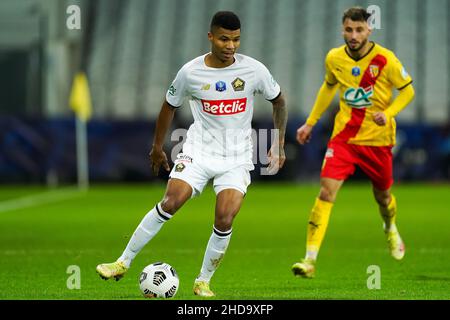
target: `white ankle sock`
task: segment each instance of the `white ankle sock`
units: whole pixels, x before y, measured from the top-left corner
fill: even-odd
[[[398,231],[395,223],[391,224],[390,225],[388,229],[386,226],[386,222],[385,224],[384,222],[383,227],[385,231],[385,232],[389,232],[392,231],[396,232]]]
[[[316,261],[318,255],[318,251],[316,250],[307,250],[305,257],[305,259],[310,260]]]
[[[165,222],[169,220],[172,216],[170,214],[163,211],[159,202],[153,209],[149,211],[139,224],[131,238],[128,243],[126,248],[122,254],[117,261],[122,261],[126,267],[130,267],[131,263],[136,256],[141,250],[159,231]]]
[[[218,267],[225,253],[231,238],[232,229],[226,232],[222,232],[218,230],[214,227],[206,249],[200,273],[196,280],[205,281],[209,283],[211,278]]]

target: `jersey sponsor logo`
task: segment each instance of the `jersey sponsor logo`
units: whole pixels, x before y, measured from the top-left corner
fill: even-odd
[[[240,113],[245,111],[246,109],[247,98],[240,99],[220,100],[201,100],[204,112],[214,115],[230,115]]]
[[[174,96],[176,92],[176,90],[174,86],[175,85],[171,85],[168,90],[169,94],[172,96]]]
[[[353,67],[351,71],[353,76],[359,76],[361,74],[361,70],[360,68],[356,66],[357,67]]]
[[[372,105],[372,103],[369,99],[373,94],[373,88],[374,87],[370,86],[367,88],[350,88],[345,91],[344,95],[344,99],[346,103],[350,106],[354,108],[364,108]]]
[[[243,91],[245,87],[245,81],[239,78],[237,78],[230,84],[232,84],[234,91]]]
[[[216,87],[216,91],[222,92],[226,90],[226,83],[222,81],[218,81],[218,83],[217,81],[215,85]]]

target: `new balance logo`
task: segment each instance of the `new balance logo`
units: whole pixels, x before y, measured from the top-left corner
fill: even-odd
[[[202,100],[203,110],[205,112],[214,115],[229,115],[243,112],[246,110],[246,106],[247,98],[242,99],[220,100]]]

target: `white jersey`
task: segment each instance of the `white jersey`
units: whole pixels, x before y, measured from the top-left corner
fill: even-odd
[[[194,120],[188,131],[186,140],[182,151],[195,157],[206,157],[212,159],[222,159],[228,162],[243,164],[249,164],[249,170],[253,169],[252,158],[252,151],[251,124],[253,113],[255,94],[259,93],[263,95],[265,99],[270,100],[277,98],[280,93],[280,88],[266,67],[257,60],[241,54],[235,54],[235,63],[225,68],[210,68],[205,63],[206,54],[189,61],[181,68],[166,94],[166,100],[172,107],[180,107],[185,97],[188,97]]]

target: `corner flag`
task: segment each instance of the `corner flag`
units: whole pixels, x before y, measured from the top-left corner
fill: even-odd
[[[89,88],[88,81],[86,76],[84,72],[78,72],[74,78],[74,79],[70,96],[70,101],[69,103],[71,108],[76,114],[79,119],[85,122],[89,120],[91,116],[92,110],[91,98]]]

